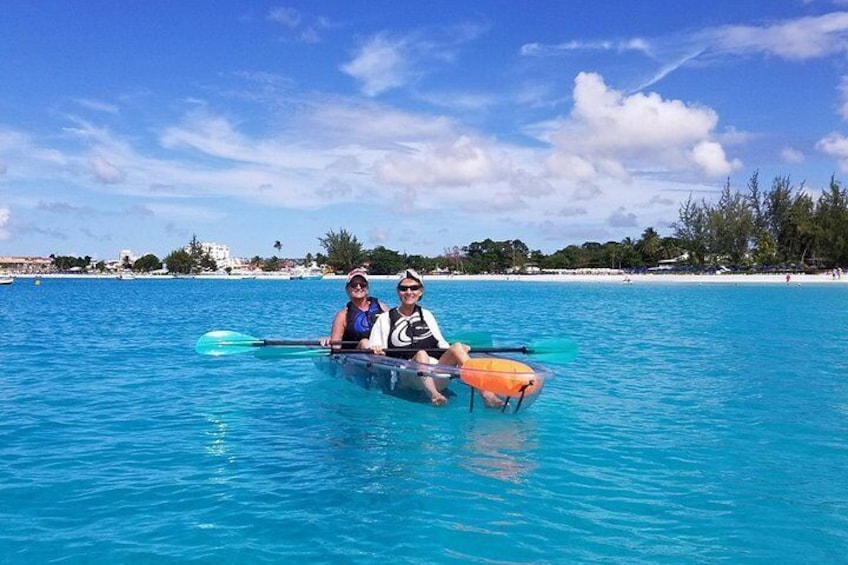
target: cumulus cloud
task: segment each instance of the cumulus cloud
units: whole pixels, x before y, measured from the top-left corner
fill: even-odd
[[[414,154],[394,153],[375,163],[375,176],[380,182],[410,187],[422,186],[426,187],[441,186],[467,186],[480,182],[492,181],[502,178],[508,167],[505,156],[496,153],[479,141],[466,136],[461,136],[452,143],[448,144],[426,147]]]
[[[608,217],[608,222],[611,227],[638,227],[639,223],[635,214],[627,212],[624,207],[620,207]]]
[[[825,154],[836,159],[842,172],[848,172],[848,138],[838,132],[834,132],[817,141],[816,149]]]
[[[560,131],[553,136],[554,151],[548,160],[548,166],[553,173],[587,182],[602,176],[627,177],[629,168],[637,167],[699,172],[716,177],[728,174],[742,165],[736,160],[729,161],[721,144],[714,140],[718,116],[712,109],[688,105],[679,100],[667,100],[655,93],[637,93],[628,95],[608,87],[599,74],[583,72],[577,75],[573,92],[574,106],[569,119],[563,122]]]

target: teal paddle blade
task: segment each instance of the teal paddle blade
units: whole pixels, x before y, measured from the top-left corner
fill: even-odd
[[[527,353],[533,356],[533,358],[541,362],[553,364],[566,364],[572,361],[577,357],[578,351],[578,346],[576,342],[566,338],[562,338],[558,339],[554,338],[540,341],[527,348]]]
[[[205,355],[217,356],[238,354],[256,350],[264,344],[264,341],[248,335],[237,332],[225,330],[217,330],[208,332],[199,338],[195,346],[195,351],[200,354]]]
[[[479,331],[475,331],[473,332],[464,332],[453,335],[449,340],[451,343],[460,342],[469,346],[473,349],[476,348],[488,348],[493,346],[492,333]]]

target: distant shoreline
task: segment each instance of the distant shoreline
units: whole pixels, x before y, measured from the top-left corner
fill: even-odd
[[[785,273],[775,274],[641,274],[611,273],[607,274],[575,273],[576,274],[492,275],[424,275],[425,281],[494,281],[564,283],[631,284],[742,284],[796,285],[805,284],[848,284],[848,275],[835,279],[828,273],[810,275],[792,273],[788,284]],[[20,279],[116,279],[116,275],[51,273],[38,275],[29,273],[4,275]],[[289,280],[287,276],[261,275],[248,278],[238,275],[205,274],[194,277],[199,280],[242,280],[275,281]],[[136,280],[181,280],[169,275],[154,275],[134,274]],[[396,280],[396,275],[369,275],[370,280]],[[325,275],[323,280],[344,282],[345,275]],[[309,284],[309,281],[294,281],[295,284]],[[133,281],[123,281],[129,284]]]

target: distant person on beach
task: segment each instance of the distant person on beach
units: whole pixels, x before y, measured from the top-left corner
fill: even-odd
[[[790,284],[791,278],[791,274],[789,273],[787,273],[785,278],[786,284]]]
[[[441,333],[438,323],[430,311],[421,307],[418,303],[423,296],[424,288],[422,277],[413,269],[405,269],[397,284],[397,289],[400,305],[379,316],[370,334],[370,347],[375,354],[410,359],[423,364],[436,364],[454,366],[462,366],[469,358],[469,346],[458,342],[450,345]],[[449,379],[436,376],[409,376],[401,379],[400,385],[405,388],[424,391],[434,405],[443,405],[448,401],[443,392],[449,384]],[[486,391],[481,391],[485,404],[491,407],[501,406],[503,402],[495,395]],[[433,357],[427,352],[434,349],[446,350],[437,358]],[[386,352],[391,348],[400,348],[413,350],[409,352]]]
[[[333,345],[333,349],[367,349],[369,345],[368,339],[375,321],[381,313],[388,311],[388,307],[376,298],[369,296],[369,283],[367,272],[363,269],[354,269],[348,273],[345,287],[349,300],[346,306],[335,315],[331,327],[331,335],[320,339],[321,346],[328,347],[333,342],[358,342],[355,344]]]

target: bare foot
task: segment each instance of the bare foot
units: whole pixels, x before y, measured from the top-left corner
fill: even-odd
[[[500,398],[493,393],[488,391],[480,390],[481,397],[482,397],[485,405],[490,408],[499,408],[503,406],[503,403]]]
[[[437,391],[434,396],[432,393],[430,400],[432,404],[438,406],[444,406],[447,402],[447,398]]]

